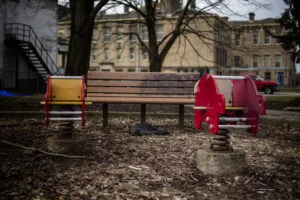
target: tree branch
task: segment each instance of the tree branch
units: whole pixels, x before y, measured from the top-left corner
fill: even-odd
[[[62,157],[67,158],[84,158],[87,156],[75,156],[63,154],[54,153],[50,152],[46,152],[46,151],[30,147],[28,147],[18,144],[14,143],[1,139],[0,138],[0,142],[1,142],[8,145],[16,147],[27,150],[39,152],[47,155],[54,156]]]

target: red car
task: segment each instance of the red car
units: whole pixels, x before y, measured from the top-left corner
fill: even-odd
[[[248,75],[254,82],[256,86],[258,91],[262,91],[266,94],[272,94],[276,91],[277,93],[279,90],[279,88],[278,83],[277,83],[273,81],[267,81],[260,77],[261,76],[255,75]]]

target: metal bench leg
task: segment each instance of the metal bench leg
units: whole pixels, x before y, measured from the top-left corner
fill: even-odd
[[[179,104],[179,126],[180,128],[184,128],[184,104]]]
[[[142,123],[146,122],[146,104],[141,104],[141,121]]]
[[[104,128],[108,126],[108,104],[103,104],[103,126]]]

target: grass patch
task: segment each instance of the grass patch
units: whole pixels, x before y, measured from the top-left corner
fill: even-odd
[[[266,96],[265,98],[266,102],[289,102],[296,101],[300,101],[300,95],[299,97],[297,96],[298,97],[292,96]]]

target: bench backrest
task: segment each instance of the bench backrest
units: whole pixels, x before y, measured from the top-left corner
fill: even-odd
[[[69,79],[68,78],[62,79],[64,78],[56,78],[52,76],[49,81],[50,81],[49,86],[50,91],[49,97],[51,101],[81,101],[82,99],[82,87],[83,82],[81,77]]]
[[[183,74],[173,73],[145,72],[110,72],[88,71],[87,92],[87,97],[154,97],[160,98],[158,97],[182,98],[188,96],[192,98],[194,97],[194,87],[195,83],[199,80],[199,74],[195,73],[187,73]]]

